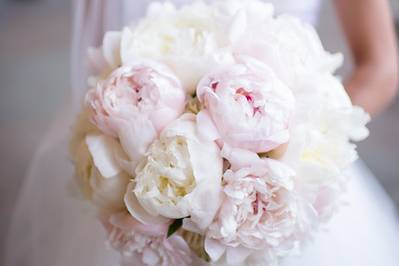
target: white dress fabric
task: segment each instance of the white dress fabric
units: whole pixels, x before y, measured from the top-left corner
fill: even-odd
[[[86,63],[84,54],[88,46],[99,45],[103,33],[108,30],[119,29],[124,23],[143,15],[150,0],[75,0],[74,40],[72,50],[72,100],[60,113],[42,142],[33,159],[22,188],[10,226],[6,254],[6,266],[118,266],[121,256],[105,246],[105,232],[86,203],[73,197],[70,187],[74,168],[68,157],[68,143],[70,128],[82,97],[85,92],[86,72]],[[350,170],[352,178],[345,198],[348,205],[342,207],[325,228],[329,231],[321,231],[316,234],[313,241],[305,247],[301,256],[286,258],[281,262],[281,266],[399,266],[399,224],[397,214],[393,203],[376,179],[361,162],[357,162]],[[277,13],[289,13],[316,24],[319,5],[319,0],[273,0]],[[175,4],[179,5],[190,0],[174,0]]]

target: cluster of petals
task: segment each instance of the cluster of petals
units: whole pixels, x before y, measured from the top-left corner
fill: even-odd
[[[265,158],[260,158],[254,153],[243,150],[226,148],[221,152],[231,165],[230,169],[225,172],[223,176],[224,185],[223,189],[224,199],[218,214],[206,235],[205,249],[213,260],[219,260],[224,253],[227,263],[242,262],[253,252],[259,250],[272,250],[276,253],[283,253],[294,247],[297,227],[297,212],[293,182],[294,171],[278,161]]]
[[[128,213],[120,212],[113,215],[105,219],[103,223],[108,233],[108,244],[123,254],[124,265],[132,265],[153,266],[158,265],[162,266],[177,265],[187,266],[191,264],[191,252],[188,246],[180,236],[176,235],[166,238],[167,224],[155,225],[144,225],[133,219]]]

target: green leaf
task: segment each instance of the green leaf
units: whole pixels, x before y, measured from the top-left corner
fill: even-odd
[[[183,222],[183,218],[179,218],[181,219],[175,219],[173,223],[169,225],[167,234],[167,238],[168,238],[172,235],[181,227]]]

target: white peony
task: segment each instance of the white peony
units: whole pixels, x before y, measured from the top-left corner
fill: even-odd
[[[368,136],[368,131],[365,126],[369,119],[369,115],[364,112],[361,108],[352,106],[350,99],[341,83],[329,73],[323,75],[321,74],[308,75],[308,80],[297,85],[298,90],[295,91],[296,101],[298,107],[295,119],[296,122],[291,131],[292,139],[282,160],[290,164],[297,169],[298,176],[306,177],[309,180],[329,181],[342,174],[342,171],[350,165],[357,157],[356,146],[350,143],[351,140],[356,141],[362,140]]]
[[[148,150],[146,159],[137,167],[134,185],[130,185],[125,197],[125,202],[132,216],[144,223],[151,223],[158,217],[164,217],[173,219],[184,218],[184,228],[195,231],[202,231],[210,224],[220,204],[222,167],[222,160],[218,146],[213,142],[200,140],[196,134],[195,116],[191,114],[186,114],[174,122],[163,131],[159,139],[154,142]]]
[[[126,28],[122,31],[121,52],[122,64],[138,58],[144,58],[158,60],[169,65],[180,79],[188,92],[193,94],[197,82],[209,69],[209,68],[232,60],[228,53],[218,51],[221,46],[220,36],[224,36],[217,29],[213,15],[213,11],[211,7],[203,3],[199,2],[177,9],[170,2],[164,3],[155,3],[151,4],[146,17],[142,19],[136,24]]]
[[[125,156],[119,143],[112,138],[93,131],[75,145],[74,149],[75,171],[77,183],[87,199],[91,200],[94,205],[104,212],[111,212],[120,211],[125,208],[123,199],[126,188],[129,181],[129,176],[122,169],[117,161]]]
[[[357,159],[356,145],[350,142],[364,139],[369,134],[366,125],[370,118],[361,108],[352,106],[350,99],[342,85],[337,78],[328,73],[314,73],[303,76],[307,78],[298,83],[294,92],[296,98],[297,110],[294,124],[290,133],[291,138],[286,151],[281,160],[295,169],[298,190],[315,209],[321,221],[328,220],[339,203],[339,197],[343,192],[344,186],[348,178],[345,174],[345,170]]]
[[[232,50],[234,54],[251,56],[264,62],[271,67],[278,77],[282,80],[290,87],[294,89],[305,73],[309,72],[326,73],[324,72],[332,73],[342,64],[342,54],[331,54],[324,49],[315,29],[310,25],[294,17],[283,15],[273,18],[273,7],[259,1],[241,1],[242,3],[236,6],[230,23],[231,27],[229,32]],[[225,5],[230,6],[230,1],[226,1]]]

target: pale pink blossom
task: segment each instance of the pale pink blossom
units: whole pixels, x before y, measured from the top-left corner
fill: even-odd
[[[169,123],[178,117],[184,111],[185,103],[185,92],[176,76],[165,66],[159,63],[151,61],[140,61],[131,63],[115,70],[106,80],[99,82],[96,88],[89,91],[86,97],[86,104],[89,108],[91,121],[104,133],[119,138],[123,148],[132,161],[138,161],[145,152],[148,146],[157,136],[160,131]]]
[[[297,222],[298,211],[293,184],[294,172],[284,164],[274,160],[265,158],[260,158],[254,153],[248,151],[224,149],[222,154],[232,166],[224,173],[224,200],[217,216],[206,234],[205,249],[213,261],[219,260],[224,253],[228,264],[235,262],[243,262],[253,251],[262,250],[267,253],[272,250],[275,255],[284,254],[295,248],[297,240],[295,237],[298,223]]]
[[[219,70],[204,77],[200,82],[197,89],[197,95],[203,106],[203,110],[197,115],[198,129],[202,136],[206,138],[219,141],[232,147],[246,149],[256,152],[267,152],[288,141],[290,122],[294,109],[295,100],[290,90],[279,80],[268,66],[254,59],[244,58],[241,62]]]
[[[124,265],[162,266],[177,265],[191,265],[191,252],[188,246],[182,237],[177,234],[175,234],[167,238],[166,235],[168,224],[163,224],[145,225],[132,218],[128,213],[122,212],[113,215],[109,218],[103,221],[108,234],[108,244],[122,254]]]

